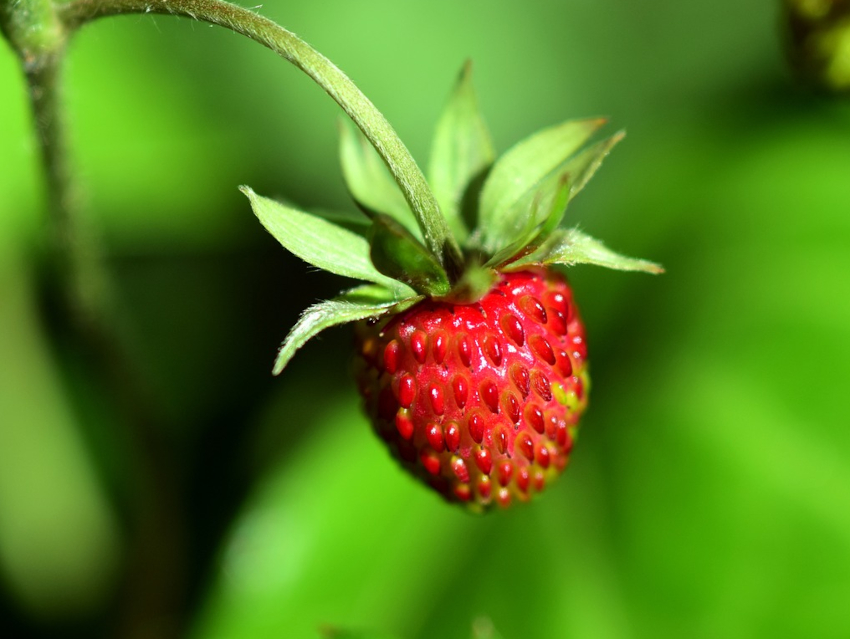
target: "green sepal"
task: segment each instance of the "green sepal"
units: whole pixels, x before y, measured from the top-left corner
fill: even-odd
[[[450,290],[450,283],[446,272],[432,254],[424,245],[393,218],[380,214],[375,216],[370,234],[371,254],[372,263],[383,274],[410,286],[417,292],[431,296],[442,296]]]
[[[524,229],[518,233],[517,238],[488,261],[487,266],[494,266],[507,262],[525,249],[528,254],[544,243],[554,230],[559,227],[564,218],[568,204],[584,187],[593,176],[614,145],[625,137],[625,131],[620,131],[615,134],[588,147],[559,166],[556,171],[542,181],[535,189]]]
[[[241,185],[240,190],[248,197],[255,214],[263,226],[289,251],[312,265],[335,274],[376,283],[400,291],[398,282],[382,274],[371,262],[369,244],[365,238],[321,218],[258,195],[249,187]]]
[[[358,303],[373,303],[398,302],[410,298],[420,298],[414,290],[398,282],[402,290],[392,290],[380,285],[366,284],[344,291],[345,300]]]
[[[495,254],[485,265],[494,267],[509,261],[524,250],[528,253],[536,248],[535,242],[539,237],[540,241],[551,233],[550,225],[559,223],[565,211],[570,198],[571,190],[571,176],[567,170],[559,174],[555,174],[546,179],[534,195],[526,221],[525,227],[509,245]]]
[[[506,271],[516,271],[535,265],[545,265],[558,264],[570,266],[577,264],[591,264],[624,271],[640,271],[655,274],[663,273],[664,269],[658,264],[649,261],[623,256],[607,248],[603,243],[576,229],[557,229],[540,247],[500,269]]]
[[[280,374],[299,348],[320,332],[331,327],[370,318],[377,318],[388,313],[408,308],[422,299],[421,295],[400,299],[394,292],[382,287],[373,285],[365,285],[348,291],[333,299],[321,302],[305,310],[280,347],[272,371],[274,375]]]
[[[540,245],[557,228],[559,227],[565,216],[567,205],[584,187],[594,175],[614,146],[625,137],[625,131],[619,131],[613,135],[590,146],[573,157],[563,165],[562,175],[569,176],[569,187],[566,199],[562,202],[563,198],[562,187],[554,196],[549,207],[550,211],[549,216],[542,227],[534,242]]]
[[[470,265],[465,270],[461,278],[455,283],[450,292],[440,299],[455,304],[469,304],[477,302],[489,292],[498,279],[498,275],[494,269],[476,265]]]
[[[340,119],[340,137],[339,156],[344,179],[351,196],[364,213],[371,218],[378,214],[388,215],[401,224],[417,238],[422,238],[418,223],[398,186],[380,156],[365,136],[346,119]]]
[[[446,272],[432,254],[424,245],[393,218],[380,214],[375,216],[370,233],[371,259],[374,266],[383,274],[409,286],[417,292],[434,297],[446,294],[450,288],[450,283]]]
[[[584,187],[601,165],[613,146],[625,136],[625,131],[620,131],[614,135],[594,144],[573,156],[557,167],[548,177],[544,178],[528,196],[531,200],[530,206],[522,202],[519,207],[523,209],[528,208],[529,212],[526,216],[525,227],[517,233],[516,239],[503,249],[499,251],[486,263],[490,267],[507,262],[525,249],[528,254],[542,244],[561,223],[564,218],[568,204]]]
[[[481,195],[478,228],[478,243],[486,253],[493,255],[515,241],[518,234],[528,227],[528,214],[536,192],[547,179],[563,172],[565,164],[605,121],[603,118],[570,121],[543,130],[518,143],[497,160],[484,184]]]
[[[462,244],[469,232],[463,220],[462,207],[464,195],[471,184],[491,166],[496,156],[491,137],[480,111],[477,97],[472,82],[472,66],[469,60],[464,66],[438,122],[433,140],[429,165],[428,180],[450,229]]]
[[[239,188],[248,197],[255,214],[266,229],[289,251],[314,266],[333,273],[378,284],[380,289],[397,298],[414,295],[414,291],[401,281],[383,274],[372,264],[370,242],[362,234],[350,231],[320,216],[298,210],[257,194],[249,187],[243,186]],[[325,213],[324,215],[338,217],[354,225],[363,225],[357,216],[345,214]]]

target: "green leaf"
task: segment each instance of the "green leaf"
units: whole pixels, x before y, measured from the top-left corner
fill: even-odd
[[[409,297],[405,299],[398,299],[393,292],[375,286],[367,285],[350,290],[331,300],[324,301],[310,307],[305,311],[285,339],[279,351],[272,371],[274,375],[280,374],[299,348],[318,333],[330,327],[365,319],[379,317],[402,305],[406,306],[419,301],[420,297]]]
[[[492,164],[495,154],[489,131],[481,115],[476,94],[472,83],[471,62],[466,62],[437,125],[429,165],[429,182],[452,232],[461,243],[469,233],[464,223],[461,208],[463,197],[470,184]]]
[[[561,264],[565,265],[584,264],[591,264],[624,271],[640,271],[656,274],[665,272],[662,266],[652,262],[623,256],[607,248],[603,243],[576,229],[557,229],[545,243],[532,253],[523,257],[507,266],[502,270],[518,270],[533,265]]]
[[[484,184],[481,197],[479,228],[481,246],[488,254],[494,254],[516,240],[519,233],[528,226],[528,217],[535,193],[547,179],[562,171],[565,163],[606,120],[600,119],[570,121],[545,129],[518,143],[498,159]]]
[[[371,258],[375,267],[384,274],[408,285],[418,292],[432,296],[440,296],[448,292],[450,285],[446,272],[430,252],[402,226],[392,218],[382,215],[376,215],[371,232]]]
[[[415,236],[422,238],[417,221],[383,161],[366,137],[346,120],[340,119],[340,140],[339,155],[344,178],[349,191],[354,199],[370,218],[379,213],[388,215],[400,223]]]
[[[239,189],[249,198],[253,211],[262,224],[286,249],[307,262],[324,270],[340,275],[381,284],[391,288],[398,288],[398,283],[381,274],[372,264],[369,256],[370,248],[366,239],[318,217],[295,209],[256,194],[250,187],[243,186]]]

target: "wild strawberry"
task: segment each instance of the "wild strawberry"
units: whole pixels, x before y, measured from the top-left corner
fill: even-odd
[[[371,423],[403,466],[447,498],[475,510],[522,501],[539,492],[567,465],[589,389],[584,328],[561,268],[580,262],[620,269],[662,272],[654,263],[622,257],[578,230],[560,228],[567,204],[583,188],[622,133],[584,147],[603,120],[574,120],[536,133],[496,159],[473,92],[468,66],[462,75],[438,125],[433,147],[428,186],[415,164],[395,163],[380,143],[381,159],[365,138],[343,126],[340,158],[347,185],[364,216],[334,215],[340,224],[267,200],[243,186],[261,223],[287,248],[309,263],[338,274],[370,282],[308,309],[284,341],[273,370],[276,375],[307,340],[329,326],[356,321],[358,385]]]
[[[506,507],[514,499],[526,500],[532,492],[538,492],[566,466],[580,416],[586,404],[587,381],[584,329],[564,278],[552,270],[535,269],[502,275],[496,285],[475,304],[455,304],[428,300],[392,318],[358,323],[358,381],[367,411],[376,430],[403,465],[449,499],[480,505],[496,503]]]

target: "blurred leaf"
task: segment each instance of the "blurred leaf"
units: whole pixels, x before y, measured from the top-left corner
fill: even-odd
[[[192,636],[198,639],[225,637],[233,639],[317,638],[321,627],[365,628],[409,639],[410,633],[447,581],[455,577],[475,539],[469,526],[481,521],[447,505],[407,476],[389,456],[358,411],[354,395],[329,392],[321,379],[311,383],[313,394],[283,394],[265,417],[270,426],[280,429],[290,419],[292,402],[310,404],[309,418],[297,425],[306,437],[257,487],[230,533],[206,606]],[[426,561],[423,553],[429,542],[438,549],[439,560]]]
[[[15,597],[22,608],[37,618],[57,620],[86,616],[100,609],[113,592],[122,543],[118,523],[93,464],[76,416],[51,348],[54,344],[43,334],[29,269],[0,234],[0,291],[4,303],[0,318],[0,358],[9,365],[0,367],[0,556],[0,574],[6,590]]]
[[[398,283],[381,274],[372,264],[369,257],[369,244],[364,238],[323,219],[297,210],[256,194],[250,187],[244,186],[239,188],[249,199],[255,214],[266,229],[280,242],[282,246],[310,264],[335,274],[376,283],[392,289]]]
[[[482,248],[490,254],[494,254],[516,239],[517,235],[528,226],[528,218],[536,190],[554,173],[560,173],[565,162],[606,122],[602,119],[573,120],[541,131],[518,143],[497,160],[486,180],[481,194],[479,228]],[[557,189],[557,178],[553,186]]]
[[[375,631],[346,629],[334,627],[325,627],[321,629],[321,635],[322,639],[395,639],[394,636],[384,633],[380,633]]]
[[[502,639],[502,636],[499,634],[490,618],[486,616],[476,618],[473,622],[471,639]]]
[[[372,263],[384,274],[408,285],[420,293],[435,296],[443,295],[449,291],[450,284],[446,273],[430,252],[414,237],[408,233],[404,227],[388,216],[376,215],[374,219],[370,238]]]
[[[316,335],[327,328],[364,319],[378,317],[385,314],[402,301],[396,297],[392,291],[386,290],[381,301],[381,288],[367,285],[350,291],[334,299],[321,302],[307,309],[287,336],[280,349],[273,368],[273,375],[280,374],[299,348]]]
[[[474,264],[470,264],[464,272],[460,280],[452,287],[451,294],[446,297],[447,300],[465,304],[472,300],[480,300],[491,289],[498,279],[500,277],[494,269]]]
[[[453,92],[438,122],[433,142],[429,168],[429,181],[448,224],[458,241],[463,242],[468,233],[461,214],[461,203],[465,192],[474,178],[492,164],[495,154],[489,131],[480,113],[477,97],[473,88],[471,62],[466,62]]]

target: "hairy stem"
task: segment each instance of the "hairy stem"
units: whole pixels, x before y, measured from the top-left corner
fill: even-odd
[[[50,0],[0,1],[0,27],[19,57],[26,80],[34,124],[45,177],[49,230],[48,247],[55,274],[61,278],[68,308],[77,319],[92,315],[96,286],[95,269],[91,267],[94,259],[89,234],[82,230],[79,201],[70,172],[65,140],[65,132],[61,102],[61,71],[68,34]]]
[[[81,199],[73,177],[66,145],[66,131],[61,99],[63,50],[43,57],[25,69],[32,111],[45,178],[48,219],[48,245],[53,274],[57,277],[64,297],[64,304],[76,324],[90,326],[100,321],[99,317],[103,312],[102,304],[107,304],[105,283],[96,238],[80,205]]]
[[[47,292],[51,308],[55,306],[62,330],[67,326],[85,350],[87,362],[103,387],[104,396],[114,403],[128,428],[135,452],[128,474],[133,478],[137,494],[128,558],[132,577],[124,586],[123,611],[119,636],[136,636],[140,619],[165,616],[176,617],[183,599],[183,582],[174,572],[181,557],[182,508],[171,453],[164,443],[149,392],[124,345],[119,322],[112,309],[108,280],[94,236],[85,220],[66,145],[66,132],[62,96],[62,70],[65,50],[70,31],[62,22],[51,0],[0,0],[0,29],[18,55],[26,81],[38,147],[44,172],[47,212]],[[164,632],[159,636],[178,636],[177,629]]]
[[[462,260],[459,248],[418,165],[384,116],[344,73],[326,58],[295,35],[272,21],[251,11],[221,0],[73,0],[57,9],[64,23],[73,28],[99,17],[133,13],[151,13],[183,16],[225,27],[248,37],[272,50],[303,71],[325,90],[357,125],[373,145],[389,168],[417,219],[428,247],[440,260],[452,279],[461,271]]]

